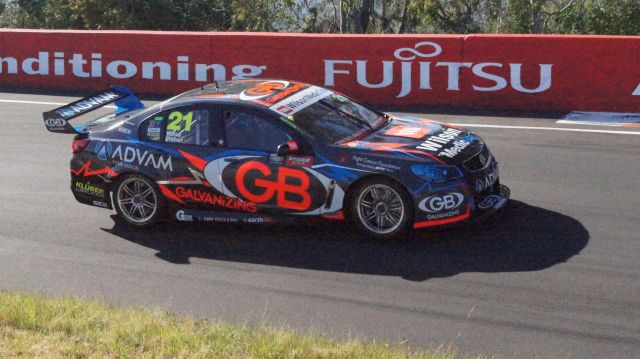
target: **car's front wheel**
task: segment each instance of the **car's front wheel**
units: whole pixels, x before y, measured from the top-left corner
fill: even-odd
[[[120,181],[117,185],[114,197],[116,210],[120,217],[130,225],[138,227],[144,227],[149,226],[156,222],[161,216],[161,197],[154,183],[145,177],[137,175],[130,175]]]
[[[367,181],[358,186],[351,197],[350,212],[353,220],[361,231],[371,237],[382,239],[399,239],[408,233],[413,219],[413,213],[410,198],[405,189],[394,181],[384,178],[377,178]]]

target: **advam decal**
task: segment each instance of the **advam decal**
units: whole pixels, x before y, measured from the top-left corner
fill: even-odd
[[[173,171],[172,160],[170,156],[155,155],[149,151],[123,145],[118,145],[110,156],[117,164],[123,167],[151,166],[156,169],[160,169],[164,170]]]
[[[111,102],[123,96],[122,94],[114,91],[107,91],[99,95],[88,98],[79,102],[73,103],[67,107],[61,108],[55,111],[64,118],[68,118],[73,117],[95,107],[100,107],[107,103]]]

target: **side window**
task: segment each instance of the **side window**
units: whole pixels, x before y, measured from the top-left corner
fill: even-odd
[[[192,107],[179,107],[165,112],[163,121],[166,122],[166,129],[164,138],[166,143],[174,143],[192,145],[199,145],[204,146],[211,145],[210,136],[210,111],[208,108]]]
[[[227,137],[227,147],[233,148],[260,151],[272,153],[276,152],[277,146],[292,140],[289,134],[274,124],[268,119],[261,116],[257,113],[232,109],[224,111],[225,126],[225,130]]]
[[[145,120],[140,127],[140,137],[143,141],[154,142],[161,142],[162,138],[161,134],[164,121],[164,116],[161,114],[157,114]]]

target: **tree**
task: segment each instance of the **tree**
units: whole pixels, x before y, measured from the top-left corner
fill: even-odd
[[[278,31],[340,33],[546,33],[640,35],[640,0],[271,0],[20,0],[0,0],[0,27],[91,29],[134,29],[228,31]]]
[[[600,34],[619,35],[640,35],[640,1],[636,0],[622,0],[618,1],[596,0],[576,0],[576,5],[568,12],[558,17],[557,22],[557,30],[566,33]]]

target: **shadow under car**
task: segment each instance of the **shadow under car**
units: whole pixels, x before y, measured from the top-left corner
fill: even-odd
[[[338,272],[393,276],[415,281],[422,281],[438,277],[446,277],[467,272],[509,272],[538,271],[566,261],[586,247],[590,234],[578,220],[562,214],[511,199],[504,211],[484,222],[455,227],[417,231],[409,241],[383,241],[367,239],[347,223],[321,220],[309,220],[273,225],[247,225],[188,223],[161,223],[149,230],[138,230],[127,226],[114,215],[114,227],[103,230],[134,243],[156,250],[159,258],[174,263],[188,264],[191,257],[216,260]]]

